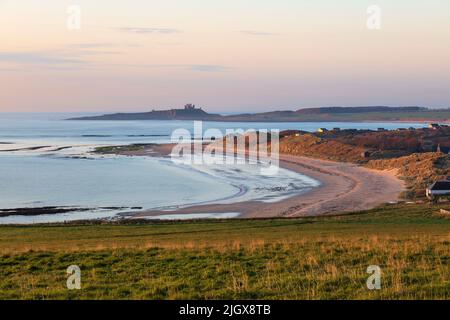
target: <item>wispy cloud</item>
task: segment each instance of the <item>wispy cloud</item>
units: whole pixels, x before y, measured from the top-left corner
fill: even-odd
[[[48,70],[70,70],[93,69],[97,67],[111,67],[116,66],[136,68],[176,68],[193,72],[214,73],[225,72],[233,68],[228,66],[216,64],[157,64],[153,65],[117,64],[100,63],[93,59],[94,56],[101,55],[105,55],[122,54],[122,52],[108,49],[131,46],[135,46],[128,44],[106,43],[97,43],[79,43],[69,44],[56,49],[43,51],[17,52],[0,52],[0,67],[4,70],[13,71],[25,68],[30,71],[34,68]]]
[[[246,35],[257,36],[275,36],[279,35],[278,33],[274,33],[261,31],[249,30],[240,30],[239,32]]]
[[[212,72],[210,73],[219,72],[225,72],[234,68],[228,66],[222,65],[198,64],[147,64],[149,65],[141,64],[115,64],[109,66],[116,66],[132,68],[137,68],[141,69],[146,68],[176,68],[185,70],[189,71],[200,72]]]
[[[11,72],[18,71],[21,69],[15,68],[1,68],[0,66],[0,71],[5,72]]]
[[[184,44],[181,42],[160,42],[158,43],[157,44],[157,45],[162,46],[179,46]]]
[[[40,65],[56,65],[69,64],[73,65],[84,64],[88,62],[80,58],[70,57],[66,57],[58,55],[54,53],[48,52],[0,52],[0,62],[14,63],[17,64]]]
[[[202,72],[223,72],[228,70],[232,68],[226,66],[220,65],[188,65],[187,68],[193,71]]]
[[[0,52],[0,63],[6,64],[6,69],[17,70],[16,67],[36,67],[41,69],[54,70],[69,70],[85,68],[91,68],[94,66],[94,62],[89,59],[89,57],[99,55],[113,55],[122,54],[121,51],[111,50],[107,50],[111,48],[125,47],[130,45],[107,43],[78,43],[74,44],[70,44],[53,50],[33,51]]]
[[[116,30],[129,33],[136,34],[172,34],[181,33],[182,31],[178,29],[172,28],[165,28],[145,27],[124,27],[120,28],[115,28]]]
[[[160,65],[148,65],[145,67],[156,68],[176,68],[197,72],[213,73],[224,72],[229,70],[233,68],[223,65],[201,64],[162,64]]]
[[[91,43],[78,43],[70,44],[66,46],[67,48],[80,49],[88,49],[109,48],[127,48],[138,47],[142,46],[140,44],[132,43],[107,43],[97,42],[99,43],[93,42],[89,42]]]

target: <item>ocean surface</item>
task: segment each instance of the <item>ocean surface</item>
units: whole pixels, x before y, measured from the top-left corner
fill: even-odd
[[[183,128],[193,131],[193,121],[68,121],[63,119],[87,114],[0,114],[0,209],[58,206],[84,208],[89,210],[52,215],[0,217],[0,224],[56,222],[84,219],[115,218],[118,213],[148,209],[162,209],[169,210],[193,204],[235,202],[253,200],[270,202],[277,201],[309,190],[320,185],[320,181],[281,168],[276,176],[261,176],[259,164],[230,166],[210,165],[176,165],[168,158],[111,156],[101,156],[90,153],[96,146],[121,145],[136,143],[170,143],[170,136],[174,129]],[[294,129],[313,131],[320,127],[331,128],[335,127],[361,129],[423,127],[425,124],[409,123],[262,123],[239,123],[203,122],[203,129],[216,128],[225,133],[225,129]],[[204,214],[200,217],[236,217],[238,213]],[[171,218],[182,219],[177,214]]]

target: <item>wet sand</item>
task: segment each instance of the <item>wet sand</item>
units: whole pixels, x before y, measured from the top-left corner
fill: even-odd
[[[321,182],[321,186],[302,193],[276,203],[269,203],[254,201],[239,202],[231,204],[210,204],[185,207],[170,211],[162,210],[152,210],[144,211],[131,215],[135,218],[140,218],[170,214],[191,214],[240,212],[242,218],[281,217],[311,216],[358,211],[372,208],[384,203],[398,200],[399,194],[405,189],[403,181],[397,178],[394,171],[381,171],[369,169],[353,164],[286,155],[280,155],[280,163],[281,167],[306,175]],[[154,150],[138,154],[143,155],[170,154],[171,145],[161,145]]]

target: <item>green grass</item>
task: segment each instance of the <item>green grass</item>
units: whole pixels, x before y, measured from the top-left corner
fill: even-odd
[[[423,120],[433,120],[445,121],[450,119],[450,110],[440,110],[442,111],[430,110],[432,111],[406,112],[381,112],[359,113],[328,114],[323,114],[301,115],[302,121],[344,121],[342,122],[351,121],[388,121],[411,120],[411,122],[415,122],[410,119]]]
[[[449,273],[450,219],[438,213],[438,208],[427,205],[403,205],[388,206],[344,216],[296,219],[244,220],[109,224],[83,224],[35,226],[0,226],[0,299],[250,299],[450,299]],[[382,268],[382,290],[369,291],[366,287],[366,267],[373,264]],[[80,266],[82,273],[82,289],[73,291],[66,289],[66,268],[73,264]]]
[[[95,153],[104,154],[114,154],[124,152],[129,152],[145,150],[146,147],[150,145],[151,144],[129,144],[131,145],[117,146],[108,146],[96,147],[94,151]]]

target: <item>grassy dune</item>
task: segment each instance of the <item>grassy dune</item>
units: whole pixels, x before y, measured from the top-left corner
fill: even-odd
[[[293,219],[206,221],[167,223],[94,224],[42,226],[0,226],[0,299],[7,299],[114,298],[123,299],[217,299],[221,298],[242,299],[252,298],[265,299],[450,299],[449,273],[450,218],[439,213],[438,207],[405,204],[387,206],[351,215],[332,217]],[[366,287],[366,268],[370,265],[380,265],[382,272],[382,290],[369,291]],[[66,268],[73,264],[80,266],[82,273],[82,289],[73,291],[66,290]]]

